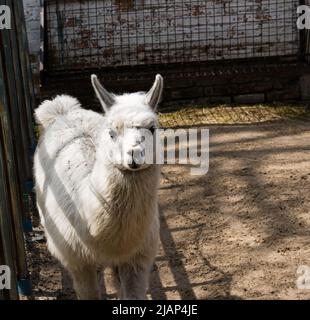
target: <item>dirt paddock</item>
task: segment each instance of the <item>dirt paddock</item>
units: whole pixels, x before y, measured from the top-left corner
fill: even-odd
[[[152,299],[310,299],[310,290],[297,289],[296,283],[297,277],[296,271],[299,265],[310,265],[310,121],[303,119],[284,119],[262,123],[246,124],[215,125],[207,126],[210,130],[210,170],[205,176],[191,176],[187,166],[164,166],[159,194],[161,221],[161,248],[151,275],[148,297]],[[70,299],[75,297],[69,277],[60,266],[47,252],[44,240],[40,239],[43,230],[37,225],[34,232],[28,240],[28,245],[35,299]],[[111,284],[109,271],[106,270],[106,285],[109,298],[115,299],[115,291]]]

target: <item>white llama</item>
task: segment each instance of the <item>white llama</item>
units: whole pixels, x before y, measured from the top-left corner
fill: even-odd
[[[156,107],[161,98],[163,87],[163,78],[158,74],[152,87],[148,93],[139,93],[116,95],[109,93],[100,83],[94,74],[91,82],[105,112],[105,116],[83,109],[75,98],[68,96],[57,96],[53,101],[45,101],[35,112],[36,120],[43,128],[34,159],[34,172],[36,183],[37,204],[42,224],[44,226],[49,252],[56,257],[71,274],[78,299],[97,299],[101,298],[98,272],[98,268],[112,266],[119,284],[119,295],[121,299],[145,299],[148,283],[148,277],[157,251],[159,239],[159,228],[157,194],[160,169],[158,165],[142,163],[145,155],[144,137],[140,129],[151,129],[151,133],[157,125]]]

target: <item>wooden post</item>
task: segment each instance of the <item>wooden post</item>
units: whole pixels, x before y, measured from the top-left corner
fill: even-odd
[[[33,112],[36,105],[34,89],[31,68],[29,57],[29,52],[27,35],[26,28],[24,21],[25,21],[23,5],[22,1],[18,1],[13,3],[16,14],[17,19],[16,20],[17,38],[18,42],[19,54],[21,62],[21,67],[22,77],[24,89],[26,108],[27,121],[28,127],[31,146],[32,149],[31,152],[32,153],[35,144],[35,140],[33,126]],[[32,175],[28,178],[32,178]]]
[[[27,193],[26,182],[32,178],[32,165],[30,148],[34,140],[32,129],[32,119],[31,82],[27,57],[27,52],[23,52],[23,44],[25,40],[21,38],[22,34],[22,22],[17,20],[21,18],[20,6],[11,0],[0,0],[0,4],[10,5],[12,16],[12,30],[1,30],[0,35],[0,240],[0,249],[3,253],[0,258],[7,265],[11,268],[12,280],[12,290],[1,294],[0,298],[18,299],[17,287],[26,294],[30,294],[29,277],[26,259],[24,236],[22,220],[27,209],[23,200],[23,195]]]
[[[4,75],[2,71],[2,65],[0,65],[0,230],[2,253],[3,264],[10,267],[12,275],[12,290],[3,293],[4,298],[8,297],[11,299],[18,299],[17,289],[16,266],[15,268],[16,253],[15,240],[13,234],[13,224],[11,218],[12,205],[11,196],[14,192],[10,193],[10,182],[8,179],[9,166],[13,163],[8,162],[5,153],[12,149],[7,144],[7,139],[9,131],[7,113],[5,112],[4,101],[5,94],[4,79]]]

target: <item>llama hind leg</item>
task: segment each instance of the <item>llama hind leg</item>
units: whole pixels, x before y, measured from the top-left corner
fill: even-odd
[[[148,288],[149,276],[150,271],[151,267],[150,265],[146,266],[140,266],[128,264],[124,264],[117,267],[120,284],[119,296],[121,300],[146,300],[146,293]]]
[[[78,299],[81,300],[97,300],[101,298],[101,291],[99,283],[98,274],[98,269],[94,266],[84,266],[77,268],[69,268],[69,271],[72,277],[73,283],[74,288]]]

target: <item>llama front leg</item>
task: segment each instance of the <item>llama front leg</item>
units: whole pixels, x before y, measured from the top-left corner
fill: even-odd
[[[79,268],[69,268],[69,271],[72,277],[74,287],[78,300],[99,300],[101,297],[101,293],[98,276],[98,269],[93,266],[84,266]]]
[[[146,266],[140,266],[128,264],[123,264],[117,268],[120,285],[119,295],[121,300],[146,300],[146,293],[148,288],[149,276],[151,265],[149,264]]]

